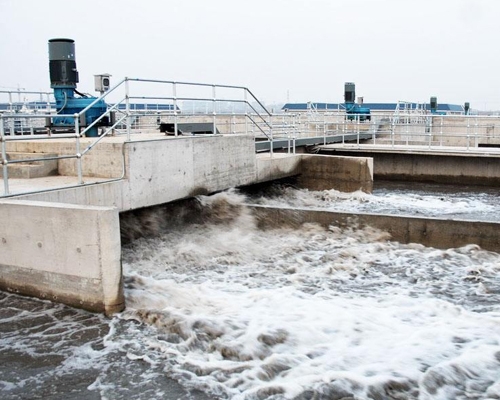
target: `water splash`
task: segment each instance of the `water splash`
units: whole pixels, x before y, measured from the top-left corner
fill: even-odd
[[[310,191],[303,189],[297,189],[289,185],[277,185],[269,190],[253,193],[251,201],[257,204],[273,206],[287,206],[303,208],[310,208],[353,213],[359,212],[451,218],[491,221],[500,221],[500,210],[498,202],[498,195],[496,191],[486,191],[483,187],[481,191],[471,189],[464,191],[452,191],[449,187],[442,185],[421,185],[413,183],[410,187],[386,183],[370,194],[360,191],[349,193],[340,192],[336,190]]]
[[[90,390],[103,399],[151,398],[304,399],[500,399],[500,254],[485,251],[474,245],[443,251],[414,244],[403,245],[389,240],[387,233],[372,229],[344,229],[306,224],[296,230],[279,228],[259,232],[246,204],[249,200],[236,191],[231,191],[121,216],[126,240],[123,253],[127,310],[111,320],[47,302],[26,299],[0,293],[0,351],[5,362],[0,379],[2,394],[10,398],[55,397],[68,391],[61,386],[69,381],[82,386],[80,393]],[[39,369],[22,372],[11,366],[21,357],[32,357]],[[197,388],[209,395],[173,392],[171,377],[190,389]],[[301,191],[291,195],[313,204],[326,193]],[[371,197],[355,193],[345,200],[360,204]],[[329,199],[322,204],[336,204],[342,201]]]
[[[124,250],[127,307],[121,318],[139,321],[146,329],[132,339],[143,344],[132,357],[147,357],[152,364],[162,366],[168,374],[188,384],[226,398],[238,399],[375,398],[440,399],[493,398],[500,396],[500,288],[497,277],[500,267],[500,256],[472,245],[457,249],[438,250],[414,244],[406,245],[388,241],[385,233],[369,228],[361,230],[330,228],[307,224],[298,230],[282,229],[259,231],[243,204],[246,200],[235,191],[197,199],[209,216],[213,210],[213,223],[189,224],[174,232],[165,231],[155,238],[138,240]]]

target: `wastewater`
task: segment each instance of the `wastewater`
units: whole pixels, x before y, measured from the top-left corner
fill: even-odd
[[[497,221],[500,215],[496,189],[391,183],[377,184],[372,194],[304,190],[287,183],[250,191],[233,190],[176,204],[122,216],[122,258],[127,309],[111,318],[48,302],[0,292],[0,389],[3,399],[292,399],[296,400],[317,399],[500,399],[500,255],[474,245],[445,249],[393,242],[386,232],[370,228],[325,228],[309,223],[297,229],[279,227],[259,231],[248,203],[353,212],[373,212],[473,220]]]

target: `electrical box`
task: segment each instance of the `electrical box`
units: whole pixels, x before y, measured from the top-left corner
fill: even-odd
[[[95,79],[95,90],[101,93],[102,94],[110,89],[110,79],[111,75],[106,73],[104,74],[94,75]]]

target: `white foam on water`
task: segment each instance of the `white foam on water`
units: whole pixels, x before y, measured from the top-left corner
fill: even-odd
[[[400,190],[377,190],[372,194],[359,191],[351,193],[340,192],[336,190],[312,191],[305,189],[298,190],[290,187],[284,187],[276,192],[280,195],[255,197],[254,201],[260,205],[281,206],[286,205],[294,207],[317,208],[343,212],[360,212],[417,215],[433,217],[452,218],[450,217],[473,219],[498,220],[499,205],[494,196],[479,192],[457,193],[423,193]]]
[[[110,334],[108,343],[126,350],[130,359],[141,359],[190,386],[233,399],[306,399],[313,398],[336,399],[349,396],[359,399],[481,399],[500,398],[500,285],[497,277],[500,270],[500,256],[472,245],[457,249],[439,250],[417,245],[404,245],[389,241],[386,234],[369,228],[362,230],[323,229],[314,225],[306,225],[298,230],[279,229],[259,232],[243,206],[240,215],[223,224],[195,225],[151,239],[138,240],[124,250],[123,261],[126,277],[127,309],[119,318],[139,321],[139,325],[132,324],[118,335]],[[208,207],[213,202],[243,203],[244,199],[232,191],[203,199]]]
[[[94,380],[87,389],[98,392],[102,399],[128,398],[131,388],[135,388],[134,397],[144,399],[166,397],[164,376],[174,377],[187,387],[198,388],[216,397],[236,399],[432,399],[500,399],[500,255],[471,245],[456,249],[440,250],[414,244],[404,245],[388,240],[388,234],[372,229],[325,229],[309,223],[296,230],[282,229],[259,231],[244,203],[249,201],[234,191],[208,197],[201,197],[199,202],[214,215],[203,224],[182,226],[153,238],[136,240],[123,250],[127,310],[113,320],[42,301],[24,306],[21,298],[10,308],[9,296],[0,298],[2,333],[0,337],[0,349],[27,355],[34,358],[59,360],[55,369],[44,369],[30,376],[13,373],[0,379],[0,389],[8,395],[30,393],[69,374],[89,371]],[[283,197],[278,205],[309,205],[315,207],[341,203],[334,192],[299,191]],[[373,201],[371,195],[355,193],[345,196],[347,202],[360,205]],[[386,204],[397,206],[401,199],[394,198]],[[121,387],[125,379],[130,385]]]

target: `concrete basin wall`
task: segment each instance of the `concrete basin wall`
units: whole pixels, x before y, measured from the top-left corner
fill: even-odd
[[[500,252],[500,223],[445,219],[359,213],[358,214],[302,209],[295,208],[260,206],[251,206],[259,222],[259,228],[263,229],[274,228],[278,226],[284,226],[297,227],[304,223],[316,223],[325,227],[333,225],[343,228],[360,228],[369,226],[389,233],[392,240],[404,243],[419,243],[426,246],[445,249],[459,247],[475,243],[485,250]]]
[[[380,179],[414,180],[461,184],[488,185],[496,186],[500,185],[500,158],[496,157],[489,157],[474,155],[459,155],[412,154],[378,153],[374,155],[375,163],[375,176]]]
[[[125,144],[125,155],[127,162],[127,173],[123,193],[123,205],[122,210],[127,210],[156,205],[196,195],[212,193],[230,188],[254,183],[256,176],[256,160],[253,136],[243,135],[217,136],[210,135],[205,137],[181,137],[173,139],[133,142]]]
[[[388,150],[354,149],[329,149],[325,147],[320,151],[329,154],[345,155],[355,157],[373,157],[375,179],[386,180],[400,180],[443,183],[494,186],[500,186],[500,158],[496,155],[489,155],[473,153],[463,153],[459,154],[447,153],[426,153],[425,150],[401,152]]]
[[[373,159],[366,157],[357,157],[314,155],[302,155],[301,173],[299,179],[299,186],[312,190],[325,190],[334,189],[345,192],[351,192],[361,190],[371,194],[373,187]]]
[[[373,163],[369,157],[336,157],[320,155],[275,153],[272,157],[269,153],[256,155],[254,137],[246,135],[231,135],[227,136],[212,135],[204,137],[184,137],[134,141],[112,146],[114,155],[109,157],[106,151],[98,153],[95,169],[99,165],[98,156],[115,160],[125,157],[125,178],[114,182],[101,183],[20,196],[20,199],[85,205],[112,206],[124,211],[161,204],[201,194],[208,194],[234,187],[244,186],[301,174],[300,185],[313,190],[335,189],[350,191],[361,189],[369,192],[373,183]],[[112,175],[111,170],[103,174]]]
[[[0,279],[0,289],[7,291],[60,302],[77,307],[108,314],[120,311],[124,308],[121,263],[121,251],[118,209],[106,207],[94,207],[31,201],[11,200],[0,202]]]

